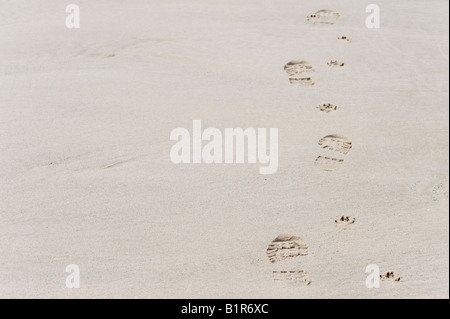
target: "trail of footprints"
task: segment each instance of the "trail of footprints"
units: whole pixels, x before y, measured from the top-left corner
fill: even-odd
[[[278,235],[268,246],[266,252],[268,258],[271,264],[277,267],[273,271],[273,280],[277,282],[288,282],[309,285],[311,282],[306,271],[301,266],[300,262],[304,257],[308,255],[308,245],[299,236],[285,235]],[[336,134],[332,134],[324,136],[317,142],[320,152],[315,161],[315,166],[324,171],[334,171],[341,168],[347,155],[353,148],[353,144],[351,140],[343,135]],[[292,60],[284,65],[284,71],[287,73],[290,84],[303,87],[313,86],[315,83],[311,76],[315,71],[311,63],[304,60]],[[307,23],[315,25],[332,25],[339,19],[340,14],[332,10],[320,10],[315,13],[307,16]],[[334,222],[338,227],[345,229],[356,223],[356,218],[350,216],[342,215],[335,217]],[[329,103],[316,106],[319,111],[325,113],[335,112],[339,110],[339,106]],[[396,275],[391,270],[380,275],[381,281],[389,281],[398,282],[402,279]],[[331,60],[326,63],[331,68],[341,68],[345,66],[344,62],[336,60]],[[351,43],[352,41],[348,36],[340,36],[336,39],[341,42]],[[435,188],[434,195],[443,190]]]
[[[303,239],[297,236],[287,235],[279,235],[267,246],[266,253],[270,263],[278,267],[273,272],[273,280],[277,282],[289,282],[307,285],[311,283],[306,270],[302,269],[300,262],[303,257],[308,255],[308,246]],[[325,136],[318,141],[318,145],[321,150],[321,154],[316,158],[315,165],[326,171],[332,171],[338,169],[343,163],[346,156],[352,148],[352,143],[348,138],[335,134]],[[287,73],[290,84],[303,87],[312,86],[315,84],[311,76],[315,71],[312,65],[307,61],[298,59],[290,61],[284,65],[284,71]],[[339,17],[339,13],[331,10],[320,10],[313,14],[308,16],[307,21],[315,25],[333,25]],[[355,223],[356,219],[349,216],[340,216],[335,219],[336,224],[344,227]],[[339,107],[330,103],[316,106],[320,112],[327,113],[337,111]],[[345,64],[336,60],[327,61],[328,67],[337,68],[343,67]],[[352,42],[345,35],[337,38],[339,41]]]

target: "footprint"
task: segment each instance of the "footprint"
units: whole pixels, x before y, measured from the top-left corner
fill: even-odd
[[[339,217],[336,217],[335,222],[337,224],[341,226],[347,226],[355,223],[356,220],[357,219],[349,216],[345,216],[343,215]]]
[[[413,195],[417,197],[426,199],[426,198],[430,199],[435,202],[449,199],[449,185],[448,178],[444,179],[446,180],[442,180],[436,183],[436,179],[434,182],[427,182],[419,180],[410,186],[411,191]]]
[[[395,275],[394,272],[390,271],[386,272],[385,272],[381,274],[380,273],[380,277],[382,281],[390,281],[399,282],[401,281],[401,277]]]
[[[432,201],[438,201],[447,199],[448,201],[449,197],[449,185],[447,181],[442,181],[432,186],[431,191],[431,197]]]
[[[336,170],[340,168],[344,161],[343,159],[332,158],[330,157],[318,156],[315,161],[315,165],[319,167],[325,171],[332,171]]]
[[[342,62],[338,62],[336,59],[335,61],[331,60],[330,62],[327,62],[327,65],[334,68],[339,68],[344,66],[346,64]]]
[[[285,271],[287,270],[283,270],[279,271],[273,271],[273,277],[274,281],[293,282],[298,283],[302,283],[308,286],[311,282],[308,277],[306,272],[303,270],[293,270]]]
[[[339,19],[340,15],[339,13],[332,10],[319,10],[314,14],[307,16],[307,22],[311,23],[314,25],[332,25]]]
[[[336,111],[338,108],[338,106],[331,104],[327,103],[329,104],[323,104],[316,107],[318,109],[323,112],[328,113],[334,111]]]
[[[312,66],[309,62],[302,60],[293,60],[289,62],[284,66],[284,69],[289,76],[296,76],[303,73],[307,73],[314,72],[314,70]]]
[[[324,9],[316,12],[315,15],[320,18],[327,19],[331,19],[335,20],[339,19],[340,15],[338,12],[331,10]]]
[[[315,84],[310,77],[306,77],[308,78],[290,78],[289,80],[291,84],[293,84],[301,86],[311,86],[315,85]]]
[[[348,139],[345,137],[338,135],[329,135],[319,140],[318,145],[325,149],[332,151],[338,152],[345,155],[351,150],[352,146],[352,142]]]
[[[342,37],[338,37],[337,39],[343,41],[351,43],[352,41],[351,39],[346,36],[340,36]]]
[[[333,171],[338,169],[342,166],[345,157],[352,148],[352,142],[345,137],[338,135],[328,135],[319,140],[318,145],[322,148],[322,153],[317,157],[315,161],[315,165],[319,167],[325,171]]]
[[[302,86],[310,86],[315,84],[310,77],[301,76],[305,73],[311,73],[315,71],[312,66],[309,62],[302,60],[293,60],[289,62],[284,66],[284,71],[288,74],[290,83],[295,84]]]
[[[299,256],[306,256],[308,253],[308,246],[300,237],[288,235],[280,235],[271,242],[268,246],[266,252],[270,262],[274,263]]]

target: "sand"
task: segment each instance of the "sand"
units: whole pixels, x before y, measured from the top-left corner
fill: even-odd
[[[1,0],[0,11],[0,298],[449,298],[449,211],[448,2],[444,0],[391,1],[380,0],[381,28],[367,29],[365,3],[357,0],[278,1],[134,0],[75,0],[81,11],[81,29],[68,29],[65,25],[67,2],[54,0]],[[279,128],[279,169],[274,175],[260,175],[256,164],[173,164],[170,159],[170,131],[178,127],[192,128],[193,119],[215,128]],[[318,141],[333,134],[351,140],[351,149],[331,171],[316,163],[323,150]],[[285,64],[291,61],[307,61],[315,70],[307,75],[315,83],[290,83]],[[273,240],[283,233],[300,238],[302,244],[287,244],[286,254],[272,264],[266,252]],[[365,268],[376,263],[382,273],[393,271],[400,281],[383,280],[379,289],[367,289]],[[320,25],[305,21],[307,16],[323,8],[340,13],[334,24]],[[80,289],[67,289],[65,267],[71,263],[80,266]],[[279,271],[295,271],[289,280]],[[308,281],[291,279],[307,274]],[[293,253],[297,246],[308,253]],[[345,66],[327,65],[335,60]]]

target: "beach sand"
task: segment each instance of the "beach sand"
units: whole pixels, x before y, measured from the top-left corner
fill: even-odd
[[[366,3],[355,0],[280,1],[132,0],[75,0],[81,11],[80,29],[68,29],[65,24],[67,1],[1,0],[0,11],[0,297],[7,298],[449,298],[449,149],[448,2],[443,0],[419,1],[376,1],[381,9],[380,29],[366,28]],[[279,169],[274,175],[260,175],[256,164],[173,164],[170,159],[170,132],[176,127],[192,128],[193,120],[201,120],[204,128],[279,128]],[[345,136],[352,148],[331,172],[315,162],[322,155],[321,138],[332,135]],[[291,60],[307,61],[315,70],[307,75],[315,84],[291,84],[284,67]],[[382,273],[392,271],[402,279],[382,281],[379,289],[366,288],[366,270],[368,264],[377,264]],[[313,24],[305,18],[323,8],[340,13],[334,24]],[[67,289],[65,282],[69,263],[79,265],[81,289]],[[302,239],[284,250],[271,241],[285,233]],[[281,270],[307,274],[308,282],[284,278]],[[273,263],[266,253],[288,252]],[[328,112],[319,110],[324,103],[338,107]],[[344,67],[330,67],[331,60],[344,63]],[[352,40],[337,40],[344,35]]]

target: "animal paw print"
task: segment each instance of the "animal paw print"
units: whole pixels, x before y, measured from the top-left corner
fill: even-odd
[[[444,179],[446,180],[442,180],[436,184],[436,180],[432,182],[418,181],[411,185],[410,188],[413,195],[419,197],[426,198],[430,199],[435,202],[438,202],[442,200],[448,200],[449,196],[449,187],[448,178]]]
[[[320,10],[315,13],[311,15],[307,16],[307,22],[311,23],[315,25],[332,25],[339,19],[340,15],[339,13],[332,10]]]
[[[316,107],[318,109],[322,112],[328,113],[334,111],[338,110],[338,106],[331,104],[327,103],[329,104],[323,104]]]
[[[444,181],[442,181],[432,186],[431,191],[431,197],[432,201],[437,201],[450,198],[449,197],[449,191],[448,182]]]
[[[299,256],[306,256],[308,253],[308,246],[300,237],[288,235],[280,235],[271,242],[268,247],[266,251],[268,257],[270,262],[274,263]]]
[[[389,271],[382,274],[380,274],[380,279],[383,281],[390,281],[399,282],[401,281],[401,277],[395,275],[394,272],[390,271]]]
[[[346,36],[342,36],[337,38],[338,40],[347,42],[351,43],[352,41],[351,39]]]
[[[341,216],[336,218],[335,221],[336,224],[345,226],[350,225],[355,223],[356,220],[357,219],[349,216],[345,216],[343,215]]]
[[[307,273],[303,270],[293,270],[287,271],[283,270],[281,271],[273,271],[273,277],[274,281],[292,282],[297,283],[301,283],[305,285],[309,285],[311,282],[307,275]]]
[[[342,62],[338,62],[336,59],[335,61],[331,60],[330,62],[327,62],[327,65],[333,68],[337,68],[342,67],[346,64]]]

